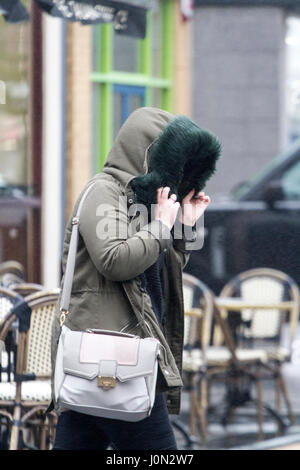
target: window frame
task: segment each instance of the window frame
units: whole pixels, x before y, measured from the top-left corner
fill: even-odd
[[[97,157],[96,168],[99,172],[105,163],[106,157],[113,143],[113,85],[120,85],[145,87],[145,106],[153,106],[153,90],[158,88],[161,92],[159,103],[159,107],[172,113],[173,107],[173,32],[174,4],[173,0],[160,0],[161,31],[160,44],[161,55],[160,59],[161,77],[154,77],[152,73],[152,14],[150,9],[147,13],[147,33],[145,39],[138,41],[137,73],[117,71],[113,70],[113,58],[114,36],[113,25],[109,23],[96,26],[97,56],[97,70],[91,73],[91,82],[99,86],[99,91],[100,102],[97,107],[98,122],[102,124],[97,126]]]

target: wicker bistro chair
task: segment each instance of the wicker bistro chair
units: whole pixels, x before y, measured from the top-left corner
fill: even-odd
[[[209,344],[212,319],[213,309],[213,304],[211,292],[206,285],[196,278],[183,272],[183,284],[184,306],[185,315],[184,322],[184,338],[183,361],[183,377],[185,389],[189,394],[189,429],[192,440],[197,440],[197,430],[199,429],[202,442],[205,443],[207,438],[207,421],[206,417],[207,407],[206,350]]]
[[[211,377],[219,376],[224,382],[224,373],[230,375],[232,371],[240,377],[241,371],[244,367],[265,359],[263,351],[259,350],[250,352],[237,350],[228,324],[221,316],[216,304],[216,299],[214,294],[207,285],[190,275],[184,273],[183,280],[185,315],[185,326],[183,360],[183,370],[185,378],[185,387],[190,393],[190,434],[195,436],[196,426],[198,422],[201,437],[204,444],[207,439],[208,417],[210,398]],[[215,346],[211,343],[216,329],[222,336],[223,344]]]
[[[267,355],[263,348],[252,348],[236,347],[234,332],[228,318],[223,315],[218,307],[216,297],[214,300],[214,320],[211,337],[211,345],[207,350],[206,356],[207,360],[208,399],[210,406],[208,410],[208,416],[210,421],[214,416],[220,415],[222,424],[226,425],[232,420],[235,409],[254,401],[256,406],[259,430],[258,437],[263,438],[262,419],[263,405],[261,393],[261,384],[260,369],[267,361]],[[213,386],[217,381],[222,383],[226,390],[225,399],[222,399],[221,404],[212,404],[210,393]],[[257,395],[256,400],[252,400],[251,393],[252,384],[255,384],[257,388]]]
[[[12,380],[13,378],[14,362],[15,344],[16,344],[14,331],[10,331],[6,339],[7,348],[9,352],[5,352],[5,346],[4,341],[0,341],[0,382]],[[20,296],[15,292],[9,289],[0,286],[0,330],[5,322],[7,316],[16,303],[20,300]]]
[[[224,286],[220,294],[220,298],[224,299],[219,308],[221,316],[234,324],[234,338],[238,347],[249,352],[261,350],[265,356],[258,371],[259,375],[256,380],[257,388],[257,393],[261,402],[259,416],[261,428],[263,423],[262,402],[262,379],[273,379],[276,384],[276,402],[275,407],[278,419],[280,417],[282,397],[285,403],[291,425],[295,423],[295,419],[282,373],[282,365],[291,360],[292,348],[294,338],[299,319],[300,299],[299,287],[291,277],[280,271],[267,268],[257,268],[240,273]],[[286,344],[282,344],[284,329],[289,328]],[[279,419],[278,423],[284,427],[284,423]],[[245,308],[240,308],[240,299]]]
[[[14,378],[14,382],[6,382],[0,383],[0,416],[6,418],[10,431],[9,446],[11,450],[23,448],[30,448],[43,450],[49,447],[49,438],[55,427],[55,415],[51,414],[46,417],[45,412],[51,397],[51,339],[52,323],[54,319],[55,308],[58,297],[58,291],[46,292],[42,291],[31,295],[15,306],[7,317],[0,331],[0,340],[5,341],[9,332],[17,324],[17,339],[16,362]]]
[[[14,328],[11,328],[7,334],[5,340],[5,342],[0,339],[0,383],[7,382],[14,380],[14,379],[16,344],[16,332]],[[2,329],[9,314],[16,304],[22,299],[17,293],[9,289],[0,286],[0,330]],[[0,416],[0,448],[5,447],[7,441],[8,433],[7,425],[3,425],[3,421],[5,418],[2,413]],[[2,402],[0,402],[0,410],[2,407]],[[4,409],[3,413],[5,413]]]

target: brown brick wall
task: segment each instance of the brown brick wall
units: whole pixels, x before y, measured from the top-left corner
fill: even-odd
[[[191,85],[190,81],[191,73],[191,24],[193,20],[185,21],[183,20],[180,8],[180,0],[176,0],[175,10],[174,27],[175,32],[174,37],[175,42],[174,47],[175,56],[174,59],[174,112],[177,114],[184,114],[190,117],[191,115]]]
[[[91,117],[92,108],[91,103],[91,84],[90,75],[92,68],[91,58],[92,52],[92,31],[90,26],[84,26],[76,23],[72,24],[67,24],[67,31],[66,98],[66,217],[68,217],[75,201],[78,195],[91,176],[91,128],[92,126]]]

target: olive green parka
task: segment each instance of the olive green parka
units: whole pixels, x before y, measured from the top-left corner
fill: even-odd
[[[154,108],[140,108],[131,114],[120,130],[102,171],[94,176],[86,185],[94,184],[83,204],[79,221],[79,239],[69,311],[65,323],[71,330],[83,330],[90,328],[114,330],[137,334],[143,337],[151,335],[160,340],[162,346],[159,357],[159,390],[166,391],[169,413],[178,414],[180,410],[181,375],[184,323],[184,314],[182,280],[182,270],[188,260],[189,252],[184,240],[175,240],[167,226],[158,220],[153,220],[141,227],[132,223],[135,219],[135,213],[129,209],[134,203],[134,194],[130,183],[135,176],[147,174],[148,168],[150,147],[174,116],[164,111]],[[140,275],[156,261],[163,249],[165,253],[163,271],[164,293],[164,323],[162,329],[158,323],[148,293],[143,289]],[[63,250],[62,265],[63,273],[65,270],[72,226],[71,222],[76,213],[79,202],[86,188],[85,187],[76,202],[66,227]],[[52,338],[52,363],[54,372],[59,330],[60,298],[57,305]],[[115,236],[102,237],[100,232],[116,220],[118,224],[118,232]],[[62,412],[54,401],[55,409]]]

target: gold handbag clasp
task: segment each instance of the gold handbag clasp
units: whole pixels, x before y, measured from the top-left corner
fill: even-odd
[[[116,385],[116,377],[112,376],[108,377],[104,376],[98,376],[97,379],[97,383],[98,387],[100,387],[104,390],[108,390],[115,387]]]

